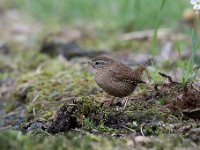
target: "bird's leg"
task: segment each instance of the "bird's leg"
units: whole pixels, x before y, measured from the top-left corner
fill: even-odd
[[[111,101],[109,98],[109,100],[105,100],[103,103],[104,106],[112,106],[114,102],[115,98],[116,97],[112,97]]]
[[[112,97],[111,102],[110,100],[110,105],[113,105],[115,98],[116,97]]]
[[[123,108],[126,108],[127,104],[129,100],[129,96],[125,97],[125,102]]]
[[[152,78],[148,69],[146,67],[145,72],[147,76],[148,80],[148,81],[152,81]]]

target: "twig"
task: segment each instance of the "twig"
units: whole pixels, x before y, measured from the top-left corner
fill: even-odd
[[[53,137],[56,137],[46,131],[44,130],[43,130],[46,135]]]
[[[33,112],[33,116],[37,116],[36,115],[35,107],[34,106],[32,110]]]
[[[192,84],[192,86],[196,91],[200,93],[200,91],[196,86]]]
[[[31,103],[32,104],[39,98],[40,94],[39,92],[33,99]]]
[[[87,135],[92,135],[90,133],[79,129],[72,129],[72,131],[80,132],[81,133]]]
[[[143,125],[142,123],[140,130],[140,131],[143,137],[144,135],[145,137],[143,130]]]
[[[7,125],[9,126],[2,127],[1,126],[0,131],[3,130],[4,130],[8,129],[12,127],[11,125]]]
[[[173,81],[171,76],[169,76],[163,73],[159,72],[159,75],[163,77],[163,78],[167,78],[170,83],[173,83],[178,84],[178,82]]]
[[[130,132],[136,133],[136,131],[130,128],[123,125],[122,127],[126,129],[132,131]]]
[[[120,39],[120,40],[124,41],[135,40],[147,40],[152,38],[154,33],[154,30],[147,30],[143,31],[136,31],[124,34],[119,37]],[[164,29],[160,29],[158,33],[158,39],[162,39],[171,34],[171,30],[170,29],[166,29],[162,28]]]

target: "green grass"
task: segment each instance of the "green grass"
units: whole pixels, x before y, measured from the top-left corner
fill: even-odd
[[[197,50],[199,47],[198,42],[198,38],[195,32],[194,31],[193,29],[191,34],[192,42],[192,52],[187,66],[186,79],[194,80],[196,75],[197,74],[192,73],[195,71],[193,71],[195,62],[195,54]]]
[[[166,3],[166,0],[162,0],[160,8],[160,11],[157,18],[155,27],[154,34],[152,41],[152,54],[155,54],[153,55],[157,54],[158,50],[157,46],[158,44],[157,36],[158,30],[161,24],[161,20],[164,7]]]
[[[191,81],[195,80],[197,74],[196,74],[194,70],[195,64],[195,54],[197,50],[199,47],[199,39],[194,31],[195,30],[192,30],[191,35],[192,42],[191,47],[191,55],[189,59],[185,61],[182,60],[181,55],[181,43],[180,41],[176,41],[176,47],[178,52],[179,58],[177,62],[178,69],[179,68],[180,68],[182,72],[182,81],[185,82],[189,81],[190,79]]]
[[[38,1],[30,0],[10,0],[12,1],[1,0],[9,6],[12,7],[17,7],[33,15],[37,18],[41,20],[46,21],[64,23],[72,23],[77,22],[104,25],[111,28],[116,27],[122,27],[128,30],[150,28],[154,28],[160,11],[160,4],[164,3],[160,0],[117,0],[119,1],[113,0],[61,0],[57,1],[53,0],[36,0]],[[176,26],[181,16],[183,11],[190,4],[184,0],[180,0],[176,2],[172,0],[168,0],[163,9],[162,15],[160,18],[160,22],[165,26]]]

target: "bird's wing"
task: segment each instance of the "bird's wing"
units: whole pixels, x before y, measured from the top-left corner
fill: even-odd
[[[142,83],[146,83],[144,81],[136,79],[138,78],[136,77],[135,76],[135,75],[132,69],[125,65],[121,66],[123,65],[116,65],[117,68],[115,69],[111,68],[113,69],[109,70],[111,76],[113,80],[115,80],[117,82],[126,82],[134,84]]]

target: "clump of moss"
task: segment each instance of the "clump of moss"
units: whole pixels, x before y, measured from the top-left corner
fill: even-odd
[[[50,60],[49,57],[36,51],[32,50],[27,50],[25,51],[16,51],[16,53],[14,53],[14,52],[9,55],[4,55],[0,56],[0,79],[4,79],[9,77],[18,78],[21,74],[29,72],[34,70],[43,63],[49,60]]]
[[[35,69],[44,62],[48,61],[49,60],[50,60],[48,56],[40,53],[38,51],[34,50],[28,50],[24,51],[15,56],[15,57],[19,71],[24,72],[31,71]]]
[[[192,146],[194,146],[192,142],[188,140],[185,140],[182,135],[171,135],[161,134],[161,136],[160,134],[156,140],[155,138],[155,141],[151,143],[151,148],[160,149],[167,149],[167,150],[178,148],[180,149],[185,148],[193,148],[191,149],[195,148]]]
[[[53,136],[50,136],[44,132],[43,131],[35,133],[35,135],[34,136],[29,134],[25,135],[24,136],[21,132],[13,131],[5,131],[0,133],[0,147],[3,149],[7,149],[24,150],[28,149],[32,150],[53,149],[51,150],[58,149],[80,149],[84,150],[91,149],[102,149],[102,148],[106,150],[109,149],[131,149],[129,148],[125,141],[121,140],[121,141],[117,139],[113,140],[110,138],[108,138],[97,136],[90,134],[82,135],[79,133],[71,133]]]
[[[17,99],[27,104],[27,109],[29,113],[35,116],[43,116],[47,117],[45,112],[49,111],[53,107],[55,108],[60,106],[59,101],[65,100],[66,98],[73,97],[79,97],[83,95],[89,95],[98,92],[96,87],[97,87],[87,69],[86,69],[79,64],[73,64],[73,68],[71,67],[71,63],[66,61],[66,62],[58,58],[53,59],[44,61],[40,66],[34,69],[34,65],[28,66],[33,70],[28,72],[21,75],[16,78],[16,86],[15,91],[11,93],[11,98]],[[57,105],[53,102],[58,102]],[[25,66],[21,68],[26,68]],[[50,103],[54,103],[53,105]]]
[[[10,78],[8,77],[13,77],[16,73],[16,69],[15,69],[16,67],[13,62],[13,60],[9,57],[2,55],[0,55],[0,80],[3,79]]]
[[[109,132],[109,133],[114,131],[114,129],[107,127],[109,126],[104,125],[104,121],[99,118],[103,117],[101,115],[104,110],[104,108],[102,108],[99,102],[94,99],[94,97],[84,96],[82,97],[80,97],[76,100],[75,100],[74,104],[66,104],[61,107],[56,113],[51,124],[48,129],[49,132],[53,133],[57,133],[65,131],[69,131],[72,128],[81,127],[86,130],[91,131],[95,129],[99,131],[100,133],[104,133]]]
[[[111,128],[105,125],[104,124],[102,120],[97,126],[92,120],[91,120],[88,118],[86,118],[85,120],[84,118],[82,130],[83,129],[91,132],[96,130],[97,131],[101,134],[105,134],[106,132],[106,134],[110,134],[110,135],[118,131],[116,130],[118,129]]]
[[[77,106],[77,113],[82,114],[86,116],[90,115],[92,113],[99,113],[101,110],[100,103],[96,101],[94,97],[84,96],[82,97],[81,97],[75,102]]]
[[[84,128],[88,130],[92,130],[92,128],[94,128],[102,133],[110,132],[114,132],[114,131],[123,129],[125,127],[131,128],[137,132],[141,132],[141,127],[143,127],[143,132],[147,135],[158,135],[162,133],[167,133],[170,129],[169,124],[178,122],[178,118],[177,118],[170,113],[170,111],[166,110],[161,112],[158,105],[156,104],[139,103],[135,103],[125,109],[120,108],[118,111],[115,107],[104,107],[97,101],[96,101],[94,97],[86,97],[86,96],[79,98],[75,103],[77,108],[76,109],[76,115],[83,119],[83,128]]]

